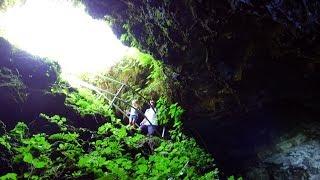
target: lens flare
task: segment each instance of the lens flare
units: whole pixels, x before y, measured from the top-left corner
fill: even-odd
[[[96,20],[87,14],[83,6],[76,6],[71,1],[63,0],[28,0],[22,5],[16,6],[9,9],[0,15],[0,31],[6,39],[19,48],[24,50],[32,54],[53,59],[59,62],[64,73],[72,73],[72,74],[97,72],[113,65],[120,60],[128,48],[121,43],[114,34],[108,24],[102,20]]]

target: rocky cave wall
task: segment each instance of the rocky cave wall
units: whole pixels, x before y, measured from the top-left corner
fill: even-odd
[[[97,18],[111,19],[114,31],[120,36],[124,33],[123,39],[127,40],[130,45],[134,45],[145,51],[152,53],[155,57],[175,67],[177,73],[174,77],[182,84],[175,99],[178,100],[194,114],[225,112],[236,109],[245,110],[252,106],[256,106],[261,102],[272,101],[278,98],[292,97],[294,92],[300,93],[301,82],[304,86],[313,84],[308,81],[318,69],[317,62],[319,58],[319,47],[317,43],[319,36],[317,29],[319,25],[318,21],[320,4],[316,2],[304,0],[299,2],[285,1],[211,1],[207,0],[163,1],[148,0],[138,1],[112,1],[84,1],[92,15]],[[288,90],[295,91],[288,95]]]
[[[250,166],[257,168],[248,173],[248,177],[255,176],[257,172],[265,178],[319,177],[319,167],[309,162],[315,157],[303,155],[304,146],[311,146],[317,150],[319,140],[314,141],[316,131],[312,127],[318,127],[317,122],[319,115],[319,88],[320,68],[319,64],[320,56],[319,32],[320,2],[308,0],[295,1],[285,0],[267,0],[263,1],[251,0],[160,0],[83,0],[91,14],[97,18],[104,18],[113,24],[113,29],[119,37],[126,42],[152,54],[158,59],[173,67],[176,72],[170,77],[175,83],[175,93],[173,98],[187,109],[187,116],[186,127],[194,131],[194,135],[199,133],[210,152],[214,154],[218,162],[223,166],[225,171],[236,172],[248,172]],[[307,164],[290,162],[287,152],[301,152],[295,158],[301,159]],[[296,137],[305,137],[295,143],[290,141]],[[288,141],[290,145],[286,146],[280,145]]]
[[[59,114],[71,120],[67,123],[76,127],[83,127],[91,129],[94,129],[105,122],[105,118],[98,116],[93,117],[89,115],[85,116],[81,116],[75,109],[65,104],[66,99],[66,95],[62,93],[53,93],[51,89],[60,77],[60,66],[55,62],[47,59],[32,55],[26,52],[16,48],[3,38],[0,36],[0,119],[4,124],[8,130],[14,128],[18,121],[22,121],[29,125],[30,133],[37,133],[42,132],[50,134],[57,131],[58,127],[49,123],[39,116],[41,112],[50,115]],[[70,87],[70,91],[75,90]],[[94,117],[95,121],[91,122]]]

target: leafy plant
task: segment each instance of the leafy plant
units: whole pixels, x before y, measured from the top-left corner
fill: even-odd
[[[9,144],[10,138],[8,135],[4,135],[0,137],[0,145],[4,146],[6,149],[11,150],[11,146],[12,147],[10,143]]]
[[[15,148],[16,153],[18,154],[14,157],[14,161],[19,162],[19,161],[23,161],[32,165],[33,167],[38,168],[43,168],[49,165],[51,162],[50,158],[46,155],[49,153],[51,146],[46,140],[44,134],[39,134],[35,135],[31,138],[22,140],[23,145],[17,148]],[[39,152],[43,153],[38,156],[34,155]]]
[[[172,104],[167,98],[164,84],[166,80],[162,65],[154,62],[154,58],[142,53],[138,62],[135,58],[129,66],[118,66],[117,72],[123,71],[130,74],[130,67],[136,66],[149,69],[148,73],[144,74],[145,86],[140,86],[140,93],[150,93],[153,87],[160,97],[157,103],[157,113],[160,124],[172,128],[171,134],[172,138],[168,140],[157,137],[148,137],[135,130],[128,129],[115,115],[104,100],[91,91],[83,89],[69,89],[65,83],[54,86],[51,93],[63,93],[67,96],[65,104],[76,110],[80,115],[94,118],[96,116],[106,119],[107,123],[103,124],[96,131],[70,126],[67,119],[58,114],[50,116],[43,114],[39,114],[43,118],[61,127],[57,133],[49,135],[42,133],[30,134],[28,126],[20,121],[13,130],[9,131],[4,130],[0,138],[0,146],[4,151],[3,153],[11,156],[0,155],[6,161],[13,172],[4,172],[3,177],[7,179],[14,178],[37,179],[90,179],[94,178],[111,179],[218,179],[218,172],[213,163],[213,158],[200,148],[193,139],[184,136],[181,129],[183,109],[176,103]],[[130,97],[130,91],[125,91],[125,97]]]
[[[98,97],[92,93],[92,91],[85,89],[80,88],[77,92],[71,92],[67,94],[66,103],[70,106],[77,110],[82,116],[89,115],[97,115],[99,114],[104,116],[105,117],[110,117],[114,119],[114,116],[112,110],[106,104],[104,100],[104,99]]]
[[[66,118],[64,117],[60,117],[59,115],[55,115],[51,117],[46,115],[46,114],[41,113],[40,116],[41,117],[42,117],[49,121],[50,122],[54,123],[58,125],[62,131],[66,131],[67,129],[66,122]]]
[[[184,111],[177,103],[173,104],[172,104],[164,97],[160,97],[157,102],[157,117],[160,125],[170,125],[170,123],[172,127],[176,129],[180,129],[182,125],[181,118]]]
[[[42,134],[29,135],[27,126],[23,123],[19,123],[14,129],[1,136],[1,146],[7,147],[7,150],[12,152],[14,158],[10,160],[11,166],[17,167],[21,166],[21,171],[14,172],[18,178],[25,178],[36,179],[34,178],[56,179],[90,177],[100,178],[123,179],[133,178],[138,179],[165,179],[169,178],[204,179],[208,178],[213,179],[217,178],[218,171],[214,167],[213,161],[212,157],[199,148],[194,140],[182,135],[179,139],[166,140],[159,138],[149,138],[137,132],[133,135],[129,135],[126,127],[117,123],[107,123],[103,125],[96,131],[91,131],[93,139],[81,140],[81,133],[85,131],[75,128],[68,128],[58,133],[49,136]],[[55,123],[62,119],[57,115],[48,118],[54,119]]]
[[[8,173],[2,176],[0,176],[0,179],[3,180],[16,180],[17,178],[17,174],[15,173]]]
[[[232,176],[228,177],[228,180],[243,180],[243,178],[241,177],[236,178],[235,176]]]
[[[29,129],[28,129],[27,125],[23,122],[18,122],[14,129],[10,131],[11,136],[16,139],[19,140],[21,140],[25,138]]]
[[[79,136],[79,134],[74,132],[74,133],[69,132],[67,133],[60,133],[54,134],[49,137],[50,140],[60,140],[68,142],[72,141],[76,141]]]
[[[120,38],[120,42],[121,41],[125,43],[130,45],[130,47],[134,47],[139,48],[141,47],[140,43],[137,40],[132,32],[132,28],[130,24],[131,23],[126,23],[121,27],[126,30],[127,33],[122,34]]]

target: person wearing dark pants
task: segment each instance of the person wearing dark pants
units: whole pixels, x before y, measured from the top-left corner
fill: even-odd
[[[149,135],[153,135],[156,130],[157,124],[158,126],[157,119],[155,105],[154,101],[152,99],[150,102],[150,108],[146,110],[144,115],[145,117],[141,123],[140,124],[140,129],[142,130],[146,128],[147,128],[148,132],[147,134]]]

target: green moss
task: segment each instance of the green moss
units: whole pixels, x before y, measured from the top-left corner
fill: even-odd
[[[170,34],[170,32],[181,32],[180,25],[177,21],[176,13],[170,12],[172,1],[163,1],[160,6],[158,6],[145,0],[141,0],[142,6],[137,7],[133,4],[126,9],[126,18],[121,17],[113,20],[117,24],[121,25],[123,27],[115,27],[115,29],[122,29],[121,40],[128,45],[132,47],[135,47],[144,52],[151,53],[157,57],[164,59],[169,56],[169,47],[178,48],[183,47],[178,42],[174,40],[174,35]],[[182,37],[185,42],[187,40],[183,37],[187,36],[187,32],[182,32],[178,39],[182,39]]]
[[[104,79],[103,76],[110,77],[130,86],[131,87],[125,87],[121,92],[121,98],[129,102],[134,99],[138,99],[142,103],[147,101],[140,96],[141,95],[149,99],[157,99],[162,96],[166,97],[170,100],[170,91],[167,76],[165,72],[168,68],[161,62],[156,60],[149,54],[143,53],[134,48],[132,48],[126,56],[119,63],[114,66],[108,71],[101,76],[91,79],[87,80],[100,88],[105,89],[113,93],[117,92],[121,85]],[[117,102],[120,107],[124,109],[128,107],[122,103]],[[109,98],[111,99],[114,97],[110,96]]]

